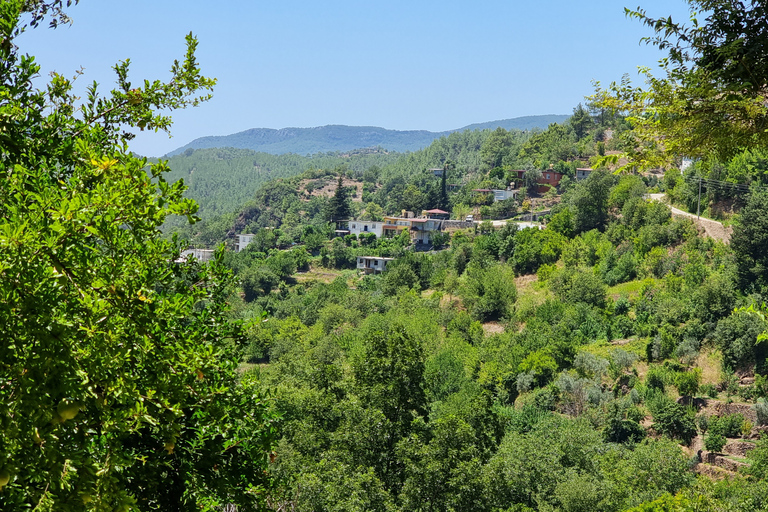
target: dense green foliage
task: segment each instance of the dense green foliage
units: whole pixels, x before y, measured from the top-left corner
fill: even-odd
[[[385,240],[334,239],[322,248],[316,262],[342,270],[332,283],[285,279],[235,308],[247,319],[268,312],[269,321],[252,323],[243,349],[245,360],[269,363],[254,370],[263,384],[274,388],[287,425],[277,453],[276,468],[287,484],[281,503],[303,509],[420,510],[623,510],[673,494],[683,496],[702,485],[690,471],[690,461],[675,443],[689,444],[701,431],[713,450],[727,438],[741,435],[746,420],[736,416],[710,419],[708,432],[689,403],[702,387],[702,371],[695,366],[700,354],[718,345],[723,355],[723,369],[764,368],[766,356],[760,349],[766,325],[760,308],[733,309],[759,299],[750,289],[740,288],[736,276],[738,258],[730,247],[699,235],[689,219],[672,219],[666,206],[644,199],[649,179],[596,172],[567,191],[553,214],[560,228],[516,230],[513,225],[456,232],[442,252],[414,253]],[[384,274],[360,278],[343,269],[353,253],[395,255]],[[739,480],[750,505],[763,499],[754,486]],[[699,491],[714,503],[729,502],[730,496],[705,488]],[[249,251],[228,257],[231,266],[242,273]],[[766,392],[757,385],[738,391],[752,401]],[[537,274],[538,282],[520,289],[515,276]],[[643,377],[636,372],[638,358],[651,367]],[[265,266],[281,252],[273,250],[260,256]],[[602,199],[590,205],[585,199],[594,192]],[[749,331],[731,326],[740,322],[755,326]],[[608,344],[624,338],[621,349]]]
[[[39,68],[32,58],[19,53],[13,42],[22,30],[26,7],[42,9],[39,3],[10,0],[0,4],[0,295],[0,510],[78,511],[85,510],[216,510],[229,503],[252,509],[263,506],[274,479],[267,471],[278,416],[265,392],[250,378],[239,381],[234,341],[239,336],[237,324],[228,321],[225,304],[228,273],[220,264],[173,263],[179,255],[179,244],[161,240],[159,227],[168,215],[194,215],[195,203],[183,198],[183,183],[170,184],[163,178],[164,164],[151,166],[129,154],[126,143],[133,128],[167,129],[171,121],[160,112],[202,102],[215,82],[201,75],[195,63],[196,39],[188,35],[185,59],[174,64],[169,82],[147,81],[135,89],[128,80],[128,62],[116,65],[118,88],[102,96],[94,84],[81,104],[73,94],[71,81],[55,73],[44,90],[33,87]]]

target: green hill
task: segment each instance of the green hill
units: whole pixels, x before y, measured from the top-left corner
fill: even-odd
[[[366,127],[339,125],[333,125],[311,128],[288,128],[278,129],[256,128],[224,136],[211,136],[199,138],[165,156],[178,155],[189,149],[200,149],[222,147],[231,147],[273,154],[293,153],[307,155],[323,152],[348,151],[360,148],[371,148],[380,147],[390,151],[402,152],[419,150],[428,146],[436,139],[457,131],[491,129],[500,127],[510,130],[521,130],[544,129],[552,123],[563,123],[569,115],[543,115],[522,117],[470,125],[459,129],[442,132],[433,132],[422,130],[407,131],[389,130],[377,127]]]

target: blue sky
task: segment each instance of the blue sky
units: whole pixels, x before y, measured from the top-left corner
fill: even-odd
[[[142,133],[131,143],[134,152],[158,157],[200,136],[229,134],[251,128],[311,127],[332,124],[379,126],[390,129],[443,131],[475,123],[538,114],[567,114],[592,91],[591,80],[607,83],[629,73],[636,78],[638,66],[655,66],[662,53],[638,41],[651,33],[637,21],[625,18],[623,7],[637,8],[637,4],[613,0],[582,2],[551,0],[490,0],[475,2],[416,0],[373,3],[349,0],[322,2],[298,0],[232,0],[218,3],[193,0],[84,0],[68,11],[75,23],[52,30],[44,28],[28,31],[18,41],[21,50],[37,57],[45,76],[52,69],[69,77],[82,67],[86,73],[78,81],[82,87],[94,79],[108,89],[114,84],[113,63],[130,57],[134,82],[167,77],[172,60],[183,57],[185,35],[192,31],[200,40],[198,58],[204,74],[219,79],[211,101],[197,108],[174,112],[173,139],[162,133]],[[682,0],[643,0],[642,6],[651,15],[687,21],[687,4]]]

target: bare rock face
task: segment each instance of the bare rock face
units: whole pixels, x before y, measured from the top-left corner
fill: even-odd
[[[747,453],[755,448],[755,444],[753,443],[737,440],[733,440],[728,442],[725,446],[723,450],[724,453],[740,457],[746,457]]]
[[[706,451],[702,451],[700,455],[700,460],[704,463],[719,467],[731,472],[738,472],[743,467],[749,466],[748,463],[731,459],[721,454]]]
[[[757,423],[757,417],[755,412],[750,405],[733,403],[728,404],[720,402],[710,404],[715,416],[722,416],[728,414],[742,414],[745,419],[755,424]]]

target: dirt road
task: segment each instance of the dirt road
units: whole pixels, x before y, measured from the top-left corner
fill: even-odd
[[[702,229],[706,235],[724,242],[729,243],[732,230],[731,227],[726,227],[720,222],[711,219],[699,218],[694,214],[688,213],[667,204],[673,216],[680,217],[687,217],[693,219],[694,223]],[[663,202],[665,194],[648,194],[647,197],[652,200]]]

